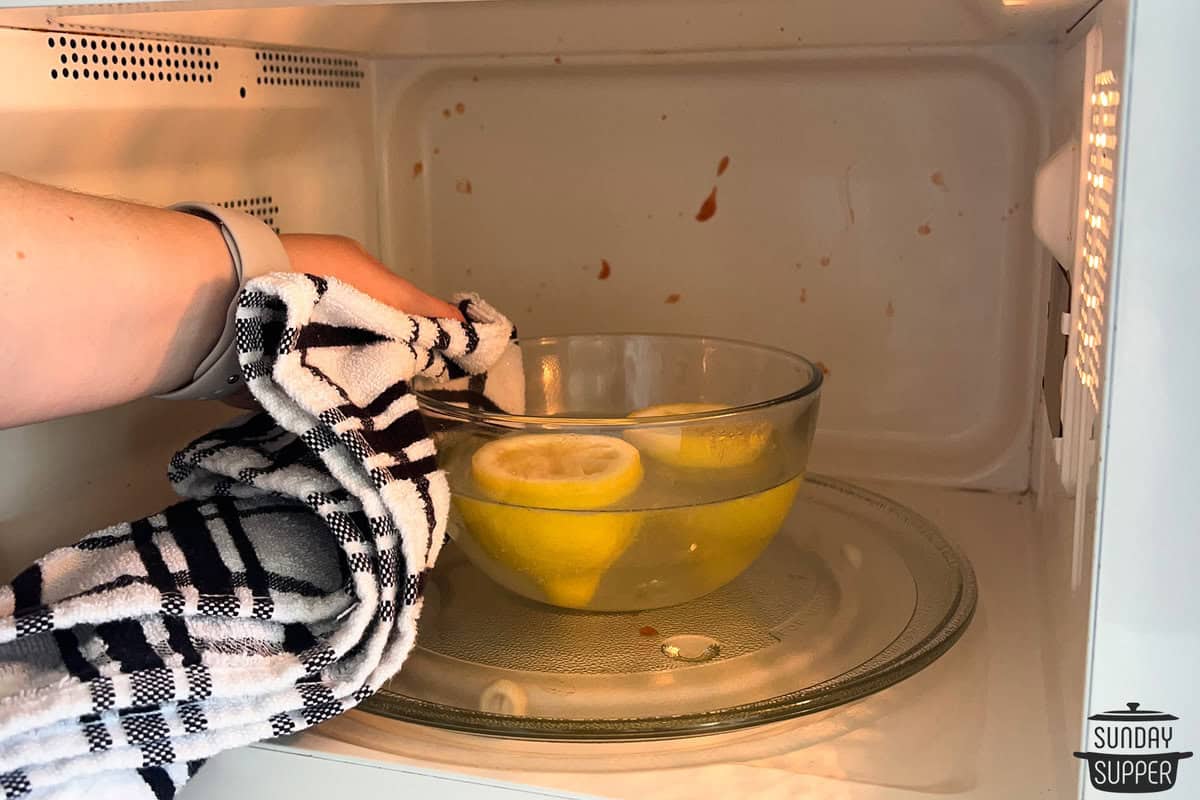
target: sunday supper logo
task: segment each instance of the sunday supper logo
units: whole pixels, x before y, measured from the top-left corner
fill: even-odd
[[[1088,718],[1092,723],[1089,741],[1094,751],[1073,753],[1075,757],[1087,761],[1090,782],[1096,790],[1118,793],[1148,793],[1165,791],[1174,787],[1177,779],[1179,762],[1192,756],[1193,752],[1170,750],[1174,735],[1173,722],[1179,718],[1167,713],[1140,709],[1140,703],[1129,702],[1126,709],[1103,712]]]

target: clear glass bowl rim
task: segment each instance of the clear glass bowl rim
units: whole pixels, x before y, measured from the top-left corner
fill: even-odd
[[[420,407],[457,421],[523,427],[547,426],[614,427],[626,428],[659,426],[688,422],[723,419],[773,407],[815,395],[823,384],[823,372],[817,365],[804,357],[784,349],[738,339],[687,334],[635,333],[591,333],[522,338],[517,343],[551,344],[576,339],[630,339],[634,338],[715,343],[719,345],[730,345],[772,354],[809,368],[810,380],[799,388],[778,396],[718,410],[657,416],[650,418],[550,416],[495,413],[453,404],[430,396],[420,390],[415,391]]]

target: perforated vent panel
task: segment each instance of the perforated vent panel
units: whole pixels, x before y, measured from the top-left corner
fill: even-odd
[[[275,203],[271,195],[260,196],[222,201],[216,204],[226,208],[241,211],[261,219],[277,233],[280,233],[280,229],[276,222],[279,212],[279,208]]]
[[[211,47],[203,44],[151,40],[89,34],[47,36],[46,40],[49,56],[49,75],[54,80],[139,81],[191,84],[212,83],[221,64],[212,56]]]
[[[1111,69],[1095,74],[1089,100],[1090,118],[1086,180],[1086,202],[1084,208],[1084,242],[1081,248],[1082,270],[1078,289],[1080,308],[1077,323],[1075,366],[1079,379],[1089,394],[1094,412],[1099,410],[1098,389],[1102,374],[1102,350],[1112,231],[1115,171],[1114,161],[1117,144],[1117,115],[1120,98],[1116,77]]]
[[[1072,492],[1085,486],[1096,465],[1098,440],[1096,423],[1103,397],[1107,315],[1113,257],[1119,124],[1121,93],[1119,70],[1105,64],[1102,30],[1098,27],[1089,32],[1086,43],[1079,171],[1075,236],[1077,246],[1071,273],[1071,295],[1066,368],[1062,377],[1063,396],[1062,413],[1063,437],[1058,450],[1063,487]],[[1075,569],[1081,568],[1081,550],[1074,554]],[[1076,543],[1082,541],[1081,529],[1076,527]],[[1077,526],[1085,515],[1079,512],[1076,518]]]
[[[358,60],[341,56],[309,55],[286,52],[261,50],[254,53],[259,66],[259,75],[255,77],[257,85],[310,87],[344,89],[359,89],[365,74]]]

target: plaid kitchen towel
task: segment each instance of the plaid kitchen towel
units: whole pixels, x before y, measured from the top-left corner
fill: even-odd
[[[413,381],[437,382],[453,400],[481,394],[506,411],[523,410],[523,383],[511,322],[474,295],[455,298],[467,322],[407,316],[336,281],[305,275],[275,274],[252,281],[242,293],[237,312],[237,344],[244,378],[264,410],[200,438],[173,457],[168,476],[184,501],[143,519],[95,532],[73,546],[53,551],[0,590],[0,793],[6,798],[81,797],[170,798],[207,756],[228,748],[302,729],[350,709],[396,672],[413,644],[424,579],[443,542],[450,493],[409,388]]]

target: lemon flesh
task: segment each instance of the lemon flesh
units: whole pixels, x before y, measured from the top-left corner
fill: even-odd
[[[578,434],[524,434],[497,439],[480,447],[472,457],[471,474],[476,485],[493,500],[510,504],[544,509],[591,510],[611,505],[625,498],[639,486],[644,476],[638,449],[615,437]]]
[[[708,592],[734,579],[758,557],[781,528],[793,505],[802,480],[798,477],[770,489],[736,499],[694,507],[683,514],[677,522],[676,535],[687,540],[694,571]]]
[[[637,449],[614,437],[571,434],[532,434],[506,437],[484,445],[472,456],[472,480],[494,502],[457,496],[454,503],[473,542],[490,559],[493,570],[515,572],[534,582],[550,604],[582,609],[591,601],[606,570],[623,554],[637,533],[643,514],[630,511],[595,511],[623,500],[639,486],[644,475]]]
[[[769,443],[771,431],[770,426],[763,422],[729,421],[718,420],[708,423],[693,423],[659,429],[626,431],[625,438],[647,455],[662,463],[676,467],[710,469],[742,467],[752,463],[761,456]],[[727,410],[729,405],[706,403],[677,403],[652,406],[632,412],[630,418],[645,418]]]

